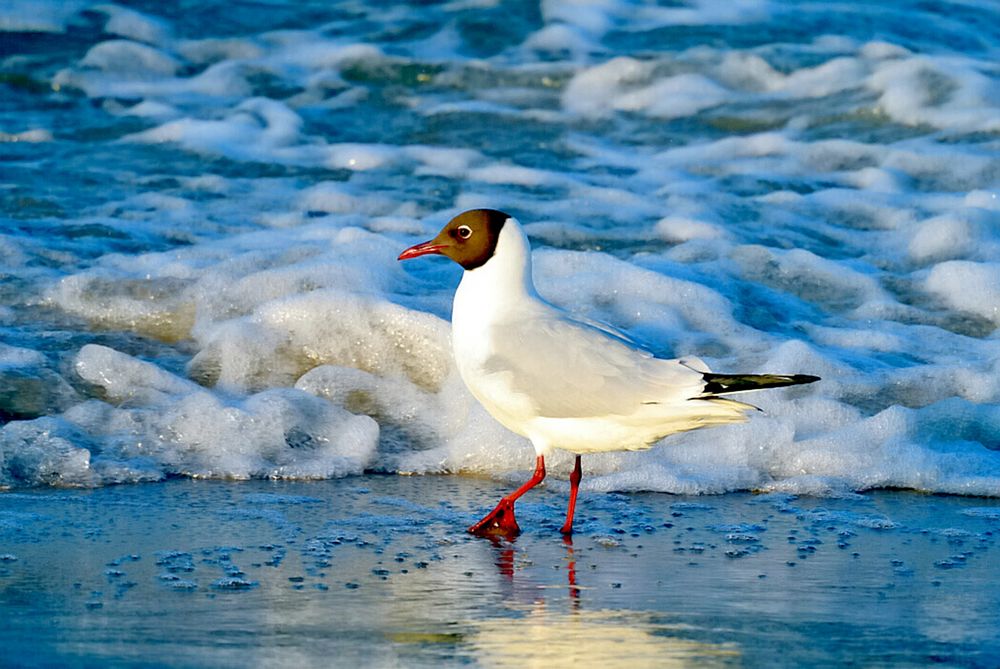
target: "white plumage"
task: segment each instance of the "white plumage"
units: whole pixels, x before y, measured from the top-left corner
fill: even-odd
[[[455,296],[452,318],[452,343],[459,372],[471,392],[501,424],[532,441],[538,455],[545,455],[553,447],[577,453],[643,449],[666,435],[697,428],[744,421],[748,405],[730,399],[702,399],[705,383],[703,372],[677,360],[660,360],[620,335],[577,320],[541,299],[533,287],[529,243],[517,220],[510,217],[501,229],[493,257],[480,268],[465,272]]]
[[[494,510],[468,530],[477,534],[515,534],[520,531],[514,516],[514,501],[545,478],[545,455],[554,447],[576,453],[567,517],[561,532],[571,534],[577,492],[582,475],[580,454],[647,448],[662,437],[683,431],[743,421],[753,406],[725,398],[719,394],[813,382],[818,378],[804,375],[722,375],[710,373],[699,360],[666,360],[657,358],[624,335],[603,324],[576,319],[539,298],[532,280],[530,245],[518,221],[500,211],[470,210],[452,219],[433,240],[405,249],[400,260],[436,253],[450,258],[466,269],[453,301],[452,342],[457,368],[472,394],[503,426],[531,440],[536,452],[536,469],[530,481],[502,499]]]

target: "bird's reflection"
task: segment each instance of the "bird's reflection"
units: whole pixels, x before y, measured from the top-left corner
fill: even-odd
[[[493,556],[493,561],[499,574],[507,584],[513,588],[516,568],[517,537],[490,536],[486,537],[492,546]],[[566,572],[569,600],[574,610],[579,608],[581,587],[577,581],[576,557],[574,549],[573,539],[571,535],[563,535],[562,542],[565,548],[565,556]]]
[[[568,589],[570,601],[574,610],[578,610],[580,606],[580,588],[577,583],[576,560],[573,545],[572,535],[563,535],[563,543],[566,548],[566,561]]]
[[[514,576],[514,567],[515,545],[516,537],[504,537],[497,535],[490,535],[486,537],[493,546],[494,562],[500,575],[510,582]]]
[[[531,562],[526,555],[519,555],[517,537],[490,537],[492,557],[505,589],[506,613],[473,622],[476,632],[467,639],[482,666],[503,667],[543,667],[547,668],[589,666],[616,667],[685,667],[689,666],[726,667],[739,662],[740,652],[731,646],[693,641],[677,636],[681,629],[658,619],[658,615],[645,612],[602,607],[600,596],[595,594],[596,608],[586,610],[583,594],[587,587],[578,582],[577,559],[572,536],[562,538],[568,607],[560,606],[559,597],[545,596],[552,591],[529,576]]]

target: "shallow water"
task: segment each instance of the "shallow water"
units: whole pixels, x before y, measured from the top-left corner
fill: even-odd
[[[590,457],[588,476],[599,489],[707,493],[753,489],[815,494],[886,487],[1000,496],[999,413],[1000,189],[997,7],[956,2],[808,4],[759,0],[736,3],[444,3],[99,4],[13,0],[1,8],[0,155],[8,175],[0,208],[0,486],[101,485],[174,476],[313,479],[375,472],[471,472],[512,478],[531,463],[526,443],[496,426],[466,392],[452,366],[447,318],[459,270],[445,262],[396,263],[396,254],[466,207],[493,206],[519,216],[534,242],[538,290],[562,307],[628,330],[662,355],[699,356],[718,371],[817,373],[824,383],[753,398],[767,412],[748,425],[687,435],[642,455]]]
[[[435,666],[458,664],[477,666],[792,666],[873,665],[986,667],[1000,662],[1000,596],[995,586],[1000,508],[994,500],[884,492],[835,499],[739,494],[706,498],[652,494],[582,496],[577,536],[567,545],[558,534],[565,491],[540,488],[519,507],[524,533],[512,543],[473,538],[463,531],[502,488],[476,478],[367,476],[319,482],[211,482],[183,480],[81,491],[33,491],[0,496],[0,599],[0,636],[7,665],[168,663],[173,666]]]

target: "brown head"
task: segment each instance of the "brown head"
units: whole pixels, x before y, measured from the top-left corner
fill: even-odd
[[[397,260],[403,260],[429,254],[436,254],[446,256],[460,265],[466,270],[476,269],[488,261],[494,254],[501,229],[510,216],[503,212],[490,209],[473,209],[465,212],[453,218],[434,239],[408,248],[401,253]]]

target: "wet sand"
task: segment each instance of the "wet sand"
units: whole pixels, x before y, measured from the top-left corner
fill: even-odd
[[[834,499],[744,494],[693,497],[582,492],[577,533],[569,543],[558,534],[565,503],[564,481],[530,493],[517,508],[524,533],[513,542],[477,539],[463,531],[507,489],[498,482],[458,476],[368,476],[318,482],[230,482],[181,480],[86,490],[37,490],[0,493],[0,636],[5,666],[87,665],[256,666],[619,666],[989,666],[1000,664],[1000,588],[997,583],[1000,500],[886,491]]]

